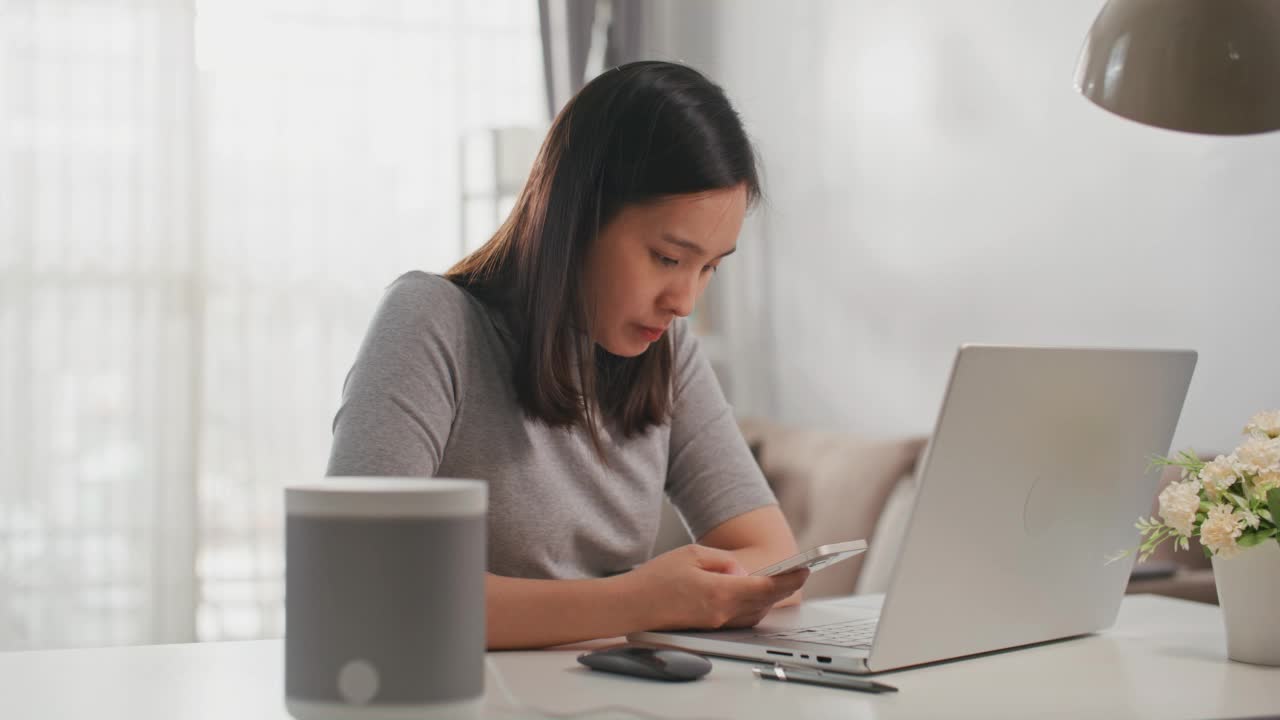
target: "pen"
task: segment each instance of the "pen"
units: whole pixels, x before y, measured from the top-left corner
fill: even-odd
[[[896,687],[873,681],[840,674],[827,674],[820,670],[813,670],[791,667],[786,667],[776,663],[772,668],[762,667],[752,667],[753,673],[759,678],[771,680],[795,682],[874,693],[897,692]]]

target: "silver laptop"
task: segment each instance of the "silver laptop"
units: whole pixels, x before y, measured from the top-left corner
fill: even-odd
[[[872,673],[1097,632],[1114,623],[1134,558],[1108,564],[1106,559],[1138,542],[1135,520],[1150,513],[1160,473],[1147,470],[1151,456],[1167,454],[1197,359],[1195,351],[1008,347],[964,345],[957,352],[940,413],[919,473],[919,486],[906,533],[886,594],[809,602],[772,611],[753,629],[704,632],[645,632],[629,634],[629,640],[736,658],[810,666],[848,673]]]

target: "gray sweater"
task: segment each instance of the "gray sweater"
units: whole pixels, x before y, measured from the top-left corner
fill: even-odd
[[[532,578],[592,578],[624,572],[649,559],[657,534],[663,493],[669,496],[696,538],[741,513],[776,502],[738,429],[732,412],[696,339],[682,320],[670,326],[675,351],[673,412],[670,422],[623,441],[608,422],[600,433],[610,465],[602,465],[585,429],[553,429],[526,416],[517,401],[512,379],[515,343],[500,315],[443,277],[412,271],[394,282],[383,297],[344,386],[342,402],[333,424],[333,437],[328,476],[391,476],[476,478],[489,483],[488,570],[498,575]]]

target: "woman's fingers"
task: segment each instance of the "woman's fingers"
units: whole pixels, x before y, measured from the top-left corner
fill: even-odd
[[[746,571],[731,552],[704,546],[694,546],[695,559],[699,567],[705,570],[722,574],[739,576],[746,575]]]
[[[767,577],[749,577],[737,579],[738,590],[736,607],[730,612],[734,619],[740,621],[754,617],[753,625],[778,602],[790,596],[804,584],[809,574],[808,569],[802,568],[782,575]]]
[[[693,628],[708,628],[755,625],[777,603],[794,594],[807,580],[809,570],[801,569],[777,576],[748,576],[732,552],[703,546],[689,545],[657,557],[633,571],[630,577],[649,598],[648,605],[653,605],[653,598],[665,598],[666,602],[658,604],[664,609],[661,613],[653,612],[650,627]]]

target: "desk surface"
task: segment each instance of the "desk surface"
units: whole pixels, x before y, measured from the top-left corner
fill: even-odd
[[[715,658],[711,674],[691,684],[667,684],[588,671],[574,660],[579,650],[491,653],[486,700],[488,718],[539,717],[534,710],[511,711],[502,684],[516,701],[549,713],[567,713],[618,705],[642,709],[647,716],[607,709],[581,717],[751,718],[1094,717],[1206,718],[1255,716],[1280,712],[1280,670],[1227,661],[1220,610],[1213,606],[1153,596],[1129,596],[1124,600],[1117,626],[1100,635],[875,676],[900,688],[899,694],[876,695],[755,679],[748,663]],[[0,653],[0,719],[187,720],[288,720],[282,701],[282,640]]]

